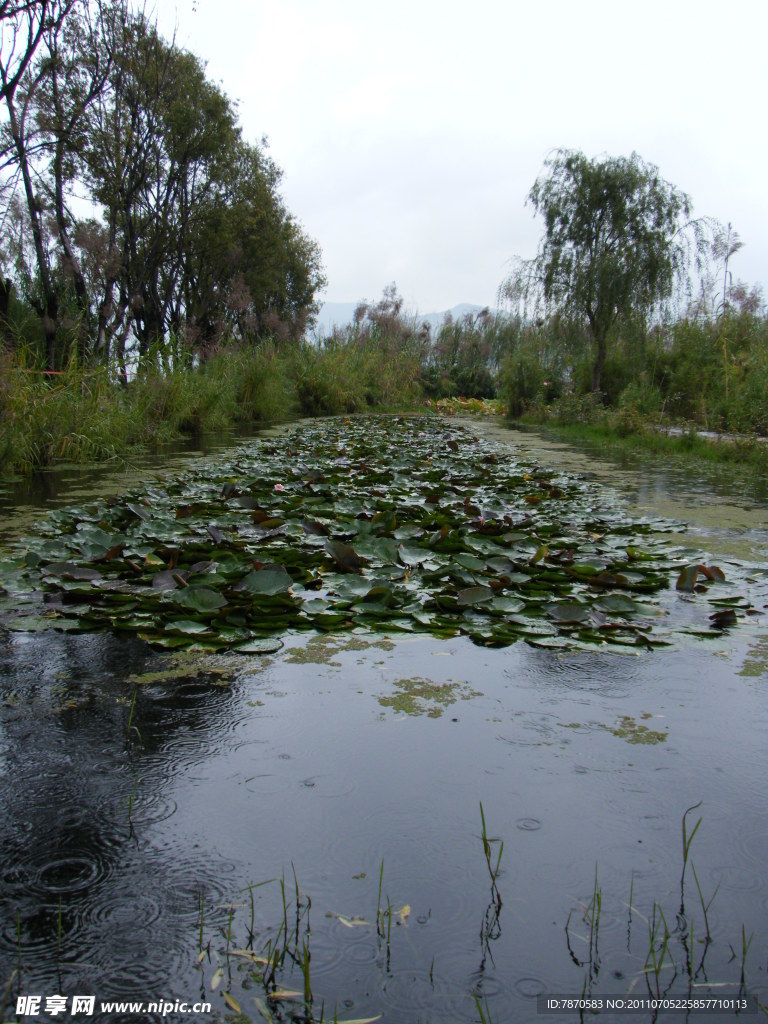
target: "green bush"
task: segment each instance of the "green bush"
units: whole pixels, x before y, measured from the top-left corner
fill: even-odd
[[[501,368],[501,395],[506,402],[508,416],[519,417],[535,405],[549,404],[559,398],[563,390],[563,381],[557,369],[543,364],[538,354],[526,348],[521,348],[518,352],[506,359]]]
[[[295,352],[293,358],[293,375],[300,412],[307,416],[330,415],[361,412],[371,409],[410,408],[424,397],[419,384],[419,363],[413,355],[390,346],[380,340],[344,341],[329,339],[320,347],[304,343]]]

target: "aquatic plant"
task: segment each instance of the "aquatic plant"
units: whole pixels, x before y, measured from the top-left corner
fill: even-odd
[[[491,880],[491,890],[493,899],[497,909],[501,909],[502,902],[497,883],[504,846],[503,840],[498,837],[488,837],[483,805],[481,800],[480,809],[482,828],[482,840],[485,859]],[[498,851],[495,864],[493,862],[493,844],[498,844]]]
[[[635,876],[633,871],[630,884],[627,925],[627,951],[634,965],[635,977],[628,982],[626,993],[632,992],[639,981],[643,981],[650,997],[657,998],[674,996],[674,982],[681,976],[684,980],[688,997],[694,993],[694,988],[711,986],[720,993],[726,985],[724,981],[713,982],[706,976],[705,963],[708,951],[713,942],[709,913],[719,887],[706,901],[691,855],[693,841],[702,823],[700,816],[690,830],[687,817],[700,806],[700,802],[686,809],[682,817],[682,868],[679,885],[680,893],[679,909],[674,913],[666,913],[661,902],[654,897],[648,918],[640,914],[635,903]],[[565,927],[566,945],[571,959],[575,966],[584,970],[584,992],[593,994],[601,966],[598,944],[600,922],[604,907],[603,894],[598,884],[596,867],[591,898],[581,908],[582,920],[589,930],[585,935],[577,934],[572,925],[574,910],[569,912]],[[750,1000],[746,987],[746,962],[752,939],[741,924],[741,951],[738,955],[731,944],[731,959],[740,962],[739,984],[733,984],[744,1001],[740,1009],[745,1010]],[[648,931],[639,958],[631,955],[633,912],[645,920]],[[700,919],[697,924],[694,914],[686,910],[685,887],[689,867],[694,878],[699,899]],[[575,950],[576,938],[588,948],[585,956],[578,956]],[[612,977],[623,978],[623,971],[615,971]],[[702,946],[701,955],[695,954],[697,944]]]
[[[481,646],[503,647],[522,640],[535,647],[560,649],[594,645],[641,650],[670,642],[684,632],[713,637],[738,623],[753,609],[749,596],[734,596],[722,570],[673,547],[660,533],[674,533],[675,525],[659,518],[631,519],[606,497],[576,478],[543,469],[453,423],[434,418],[373,417],[303,425],[286,436],[259,440],[215,460],[200,460],[183,475],[158,480],[114,498],[54,512],[14,556],[0,563],[0,624],[11,630],[119,631],[167,648],[264,654],[279,651],[284,630],[426,632],[441,638],[462,633]],[[700,622],[674,621],[675,579],[687,602],[702,597],[716,609]],[[42,589],[46,602],[40,606],[35,595]]]

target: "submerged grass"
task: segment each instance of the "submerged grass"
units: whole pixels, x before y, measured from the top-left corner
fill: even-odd
[[[313,988],[313,941],[320,960],[317,976],[328,985],[327,936],[310,926],[311,897],[302,891],[292,864],[293,886],[287,885],[285,875],[245,886],[233,902],[207,905],[203,889],[198,892],[194,944],[203,993],[223,1001],[220,1012],[246,1013],[254,1005],[264,1020],[298,1024],[371,1024],[383,1018],[383,1013],[353,1017],[331,1014]],[[600,934],[606,907],[596,865],[590,898],[577,911],[585,930],[580,935],[572,923],[576,911],[569,912],[565,927],[566,944],[572,963],[583,972],[582,997],[595,998],[608,977],[611,993],[625,997],[637,995],[637,984],[643,984],[649,997],[660,999],[722,997],[730,986],[737,994],[732,1014],[723,1010],[717,1019],[765,1008],[747,992],[747,962],[753,939],[742,924],[739,948],[729,947],[740,974],[731,986],[723,978],[711,979],[704,968],[707,951],[712,942],[707,915],[714,898],[701,903],[705,935],[702,940],[685,908],[684,888],[693,842],[702,822],[700,817],[689,832],[687,818],[698,804],[684,812],[682,823],[683,868],[680,880],[681,911],[667,915],[659,899],[653,899],[647,922],[647,935],[639,954],[631,954],[633,914],[642,917],[635,905],[635,874],[630,882],[627,948],[632,966],[629,975],[614,969],[619,947],[601,949]],[[375,919],[327,912],[327,929],[337,923],[369,939],[371,957],[381,971],[383,994],[392,975],[392,953],[413,959],[417,934],[425,941],[430,932],[397,932],[406,926],[412,908],[406,904],[397,910],[384,893],[384,859],[379,870]],[[492,1024],[491,1004],[481,990],[487,969],[490,980],[493,957],[486,969],[486,955],[491,953],[490,941],[500,938],[498,878],[504,844],[502,838],[489,835],[482,801],[480,807],[483,860],[491,882],[491,910],[495,910],[493,933],[485,926],[482,937],[483,955],[479,974],[467,965],[466,997],[474,1006],[479,1024]],[[21,919],[17,911],[18,965],[0,995],[2,1009],[27,972],[22,961]],[[278,927],[268,924],[272,913],[260,910],[259,899],[278,886]],[[56,943],[56,962],[68,963],[62,924],[65,905],[60,897]],[[442,981],[433,953],[429,969],[430,988]],[[693,956],[696,942],[705,947],[699,961]],[[576,942],[583,942],[587,953],[578,956]],[[248,936],[242,946],[237,944],[243,927]],[[450,968],[452,985],[456,983],[454,965]],[[250,898],[244,903],[240,898],[246,892]]]

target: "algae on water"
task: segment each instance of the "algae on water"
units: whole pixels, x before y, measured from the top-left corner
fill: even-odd
[[[617,737],[623,739],[632,744],[654,745],[666,741],[668,734],[660,731],[650,730],[647,726],[640,724],[631,716],[620,716],[614,727],[602,726]],[[653,717],[648,713],[644,713],[643,718]]]
[[[415,716],[422,715],[433,718],[441,717],[445,709],[460,699],[465,700],[484,695],[479,691],[473,690],[467,682],[455,681],[438,684],[419,677],[410,679],[396,680],[394,684],[395,690],[392,694],[378,696],[377,700],[381,707]]]

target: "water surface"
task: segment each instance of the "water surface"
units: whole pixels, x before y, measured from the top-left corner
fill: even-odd
[[[477,648],[467,640],[358,634],[286,637],[286,649],[266,659],[170,657],[110,635],[10,634],[0,637],[0,983],[21,965],[11,993],[94,994],[98,1000],[211,999],[216,1016],[231,1014],[224,991],[255,1021],[264,1007],[277,1020],[326,1019],[376,1016],[394,1022],[480,1021],[474,994],[493,1022],[534,1020],[538,994],[634,995],[743,992],[768,1004],[768,795],[767,622],[758,617],[726,637],[637,654]],[[651,463],[627,468],[540,438],[493,429],[499,440],[597,478],[636,514],[667,514],[685,522],[691,542],[716,556],[765,561],[768,511],[760,492],[750,496],[688,471]],[[310,950],[311,1011],[299,997],[269,1004],[247,958],[231,951],[279,941],[285,911],[279,883],[254,888],[253,913],[248,886],[284,876],[290,931],[296,922],[295,876],[300,906],[298,951]],[[646,971],[653,908],[673,933],[659,974]],[[490,836],[504,841],[496,899],[481,840],[481,801]],[[682,814],[699,801],[687,824],[703,819],[692,843],[681,907]],[[304,995],[302,970],[287,957],[276,981]],[[596,871],[601,902],[597,943],[589,923]],[[709,942],[691,861],[708,908]],[[191,1019],[113,1014],[101,1019]],[[742,972],[742,930],[752,940]]]

